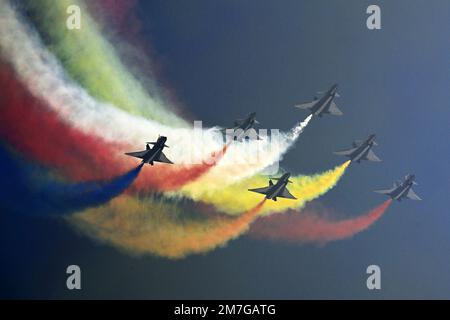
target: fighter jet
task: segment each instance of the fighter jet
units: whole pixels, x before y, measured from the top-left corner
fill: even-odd
[[[339,97],[339,95],[336,90],[337,90],[337,84],[334,84],[329,90],[325,92],[321,98],[314,97],[314,100],[311,102],[297,105],[294,107],[301,109],[306,109],[310,110],[312,115],[320,117],[324,114],[329,114],[339,116],[344,115],[338,108],[334,100],[335,97]]]
[[[142,163],[148,163],[154,166],[154,162],[162,162],[172,164],[174,163],[168,159],[163,152],[164,147],[169,147],[165,143],[167,140],[167,138],[163,136],[159,136],[157,142],[146,142],[146,150],[142,151],[126,153],[124,154],[131,156],[142,159]],[[154,147],[150,147],[151,144]]]
[[[255,126],[255,124],[259,124],[259,123],[256,119],[256,113],[254,112],[248,115],[245,119],[236,119],[234,122],[234,126],[230,128],[222,129],[221,131],[226,135],[229,131],[234,132],[234,139],[238,141],[242,141],[245,136],[245,132]],[[259,135],[256,139],[260,139]]]
[[[419,185],[415,181],[415,174],[409,174],[405,176],[404,181],[400,180],[396,181],[391,189],[379,190],[373,192],[384,194],[390,196],[392,199],[400,201],[405,198],[413,200],[422,200],[412,189],[412,185]]]
[[[352,145],[353,147],[349,149],[335,152],[333,153],[335,154],[349,157],[351,160],[360,163],[361,160],[378,161],[376,162],[382,161],[375,154],[375,153],[371,150],[373,146],[379,145],[375,141],[375,134],[371,134],[365,141],[356,140]]]
[[[293,183],[289,179],[291,173],[285,173],[279,178],[271,178],[269,181],[269,186],[261,188],[249,189],[249,191],[260,193],[266,195],[265,199],[271,199],[277,202],[277,197],[283,198],[294,199],[298,199],[290,193],[286,187],[288,183]],[[271,180],[278,180],[275,185]]]

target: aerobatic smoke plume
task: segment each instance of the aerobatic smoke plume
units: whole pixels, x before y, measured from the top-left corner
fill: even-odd
[[[223,246],[229,241],[236,238],[246,231],[256,218],[266,202],[262,200],[255,206],[238,217],[231,217],[216,212],[207,215],[199,213],[196,207],[186,207],[182,209],[176,205],[154,199],[144,199],[140,200],[123,196],[114,200],[107,205],[97,209],[91,209],[73,216],[68,219],[75,227],[80,229],[96,240],[111,244],[130,253],[138,255],[147,254],[152,254],[174,259],[184,257],[190,254],[207,252],[217,247]],[[150,210],[145,212],[144,208]]]
[[[292,210],[282,214],[273,215],[259,219],[252,227],[248,235],[254,238],[297,243],[306,243],[310,242],[322,244],[332,241],[345,239],[365,230],[376,222],[386,211],[392,202],[390,199],[376,207],[363,215],[340,220],[336,220],[334,212],[321,206],[310,206],[303,210],[298,212]]]
[[[208,252],[245,233],[257,218],[263,217],[252,230],[253,237],[303,242],[325,242],[348,237],[367,228],[383,214],[390,202],[363,216],[337,221],[326,215],[294,213],[308,202],[318,198],[335,187],[348,168],[350,160],[331,169],[311,175],[293,174],[288,188],[297,200],[279,198],[277,202],[265,200],[263,196],[247,191],[251,188],[267,186],[269,178],[261,173],[270,168],[284,172],[277,166],[311,121],[312,114],[283,133],[276,128],[247,141],[231,141],[221,134],[221,127],[197,128],[181,117],[166,99],[166,89],[159,87],[154,70],[144,71],[151,79],[140,78],[123,55],[122,41],[116,41],[113,29],[107,32],[108,21],[120,28],[132,4],[107,0],[95,5],[83,0],[22,0],[19,6],[17,1],[0,0],[0,85],[3,89],[0,101],[0,169],[3,179],[0,185],[0,205],[11,211],[45,215],[72,214],[63,216],[74,227],[96,240],[133,254],[149,254],[172,258],[181,258],[191,254]],[[168,147],[162,151],[174,164],[160,163],[142,164],[141,160],[124,154],[144,150],[147,141],[155,141],[159,135],[167,137]],[[66,28],[67,10],[68,5],[79,5],[83,14],[82,28],[73,33]],[[102,16],[98,5],[108,9],[107,16]],[[294,215],[288,226],[283,220]],[[275,214],[289,210],[290,214]],[[153,65],[150,60],[143,68]]]
[[[42,167],[36,166],[17,156],[13,156],[5,147],[0,147],[0,175],[2,179],[0,186],[0,202],[3,208],[19,212],[23,214],[42,215],[61,215],[101,205],[116,197],[122,193],[131,185],[138,175],[142,168],[142,164],[121,175],[115,177],[109,180],[97,181],[87,181],[79,183],[71,183],[63,181],[59,178],[52,175],[48,169]]]

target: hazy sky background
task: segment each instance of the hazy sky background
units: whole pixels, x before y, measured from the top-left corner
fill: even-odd
[[[62,221],[13,215],[7,211],[0,215],[1,261],[1,297],[30,298],[263,298],[450,298],[450,211],[446,203],[450,188],[450,119],[449,38],[450,2],[446,1],[228,1],[139,1],[139,16],[143,22],[142,34],[156,52],[165,81],[194,118],[208,125],[230,125],[232,121],[254,111],[263,128],[287,129],[308,114],[292,107],[296,103],[309,101],[317,93],[338,82],[341,96],[336,102],[344,113],[343,117],[330,116],[312,121],[291,151],[285,155],[281,165],[294,173],[316,173],[342,163],[343,159],[331,154],[335,150],[349,147],[352,141],[376,132],[379,145],[374,151],[384,162],[352,165],[334,190],[323,196],[320,201],[345,216],[360,215],[386,199],[372,190],[391,186],[393,181],[414,172],[420,185],[414,188],[423,201],[394,203],[380,220],[368,230],[347,240],[331,243],[323,247],[259,241],[242,236],[225,247],[203,255],[196,255],[177,261],[148,256],[136,258],[77,234]],[[70,293],[65,286],[65,268],[70,264],[79,264],[82,270],[82,291]],[[365,269],[370,264],[380,265],[382,274],[382,291],[367,291]],[[371,31],[366,28],[366,9],[369,4],[378,4],[382,11],[382,30]]]

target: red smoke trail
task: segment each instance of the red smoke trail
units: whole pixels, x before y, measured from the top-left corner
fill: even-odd
[[[267,199],[262,199],[256,206],[237,217],[229,217],[223,220],[219,219],[220,223],[215,227],[207,229],[208,232],[198,235],[193,233],[185,239],[184,245],[188,244],[192,242],[196,244],[192,247],[199,245],[210,248],[222,244],[231,239],[235,238],[245,232],[257,217],[264,204]]]
[[[249,231],[249,235],[255,238],[298,243],[314,242],[323,244],[327,242],[344,239],[352,236],[366,229],[378,220],[384,213],[392,202],[391,198],[364,215],[339,221],[334,221],[329,218],[329,213],[318,215],[316,210],[307,209],[300,212],[291,211],[284,214],[276,214],[257,220]]]
[[[62,174],[76,181],[109,179],[137,164],[137,160],[122,154],[134,148],[124,144],[106,142],[101,138],[88,135],[62,122],[55,113],[51,112],[42,101],[30,95],[7,67],[0,65],[0,85],[2,89],[2,99],[0,99],[0,138],[14,147],[30,159],[58,169]],[[163,165],[157,164],[153,167],[144,168],[132,188],[146,191],[155,190],[174,190],[198,178],[205,173],[218,162],[227,149],[226,145],[213,161],[197,165]],[[120,154],[117,158],[116,154]]]
[[[260,211],[265,203],[267,199],[265,198],[259,202],[255,207],[249,210],[243,215],[241,216],[243,217],[248,216],[246,217],[252,219],[256,217],[256,216]]]
[[[63,123],[54,113],[49,111],[43,102],[31,96],[14,76],[12,72],[4,66],[0,66],[0,86],[2,90],[2,99],[0,99],[0,117],[1,121],[0,138],[15,147],[17,150],[33,160],[37,160],[41,163],[59,169],[66,175],[77,180],[110,178],[123,168],[114,165],[109,151],[121,146],[108,144],[100,139],[89,136]],[[105,164],[101,170],[97,170],[99,164]],[[106,173],[105,168],[111,168]]]
[[[158,190],[167,191],[175,190],[190,182],[193,182],[204,174],[217,164],[226,152],[228,148],[228,143],[218,152],[212,152],[209,159],[205,159],[202,164],[188,165],[185,166],[181,165],[164,165],[164,170],[157,166],[152,170],[145,170],[138,178],[134,185],[138,190],[147,191],[151,191],[154,185],[158,186]],[[149,184],[150,180],[154,183]]]

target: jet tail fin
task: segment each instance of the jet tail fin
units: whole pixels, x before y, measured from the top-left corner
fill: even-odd
[[[332,115],[338,116],[342,116],[343,114],[343,112],[339,109],[334,101],[333,100],[330,104],[330,106],[328,110],[328,114],[329,113]]]
[[[370,149],[365,158],[365,159],[370,161],[379,162],[382,160],[377,156],[376,157],[375,153],[371,150]]]
[[[278,195],[278,197],[280,197],[290,199],[298,199],[293,195],[291,194],[287,188],[285,188],[281,194],[282,195]]]
[[[154,161],[166,163],[171,164],[173,164],[173,162],[168,159],[163,152],[161,152],[157,160],[156,158]]]
[[[406,196],[410,199],[413,200],[419,200],[417,201],[423,200],[411,189],[410,188]]]

